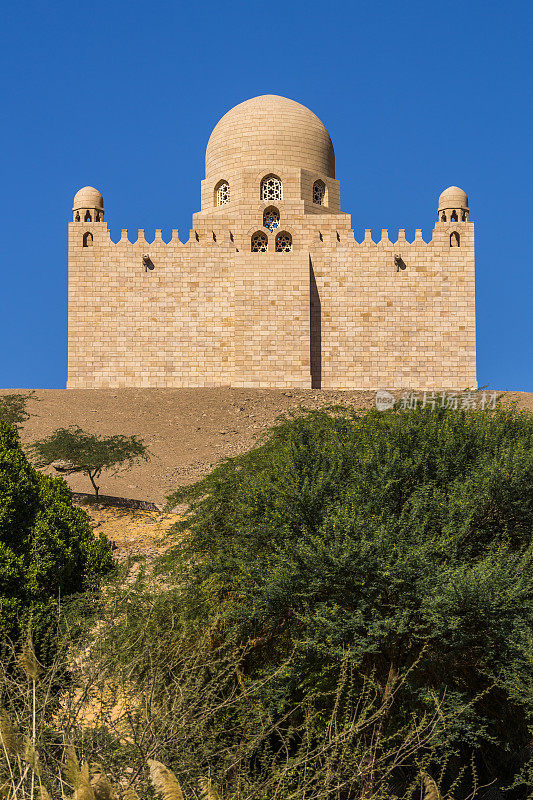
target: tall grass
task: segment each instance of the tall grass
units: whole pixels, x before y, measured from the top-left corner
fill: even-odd
[[[319,705],[305,709],[303,724],[283,732],[257,706],[254,689],[241,685],[235,674],[236,664],[226,655],[202,665],[187,652],[177,667],[169,696],[146,692],[147,684],[133,685],[131,672],[95,673],[91,653],[70,653],[68,662],[57,660],[46,669],[37,662],[29,640],[18,655],[13,648],[0,669],[0,796],[6,800],[137,800],[157,794],[163,800],[321,800],[325,798],[382,800],[423,794],[427,800],[441,800],[437,784],[425,771],[435,730],[443,725],[437,703],[434,717],[407,723],[401,736],[386,734],[387,712],[402,684],[403,676],[396,678],[386,697],[377,698],[372,686],[348,704],[343,701],[349,691],[349,669],[345,667],[338,686],[334,714],[325,722]],[[412,781],[397,794],[392,788],[394,773],[415,768]],[[200,697],[194,675],[205,668],[212,673],[212,683]],[[234,692],[229,698],[215,689],[227,680],[233,667]],[[228,747],[218,729],[221,721],[232,727],[233,747]],[[149,679],[157,686],[155,662]]]

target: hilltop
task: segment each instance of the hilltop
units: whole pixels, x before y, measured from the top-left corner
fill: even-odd
[[[152,454],[151,460],[118,475],[102,474],[101,494],[143,499],[160,504],[169,492],[181,484],[192,482],[224,458],[236,455],[253,447],[262,433],[271,426],[279,415],[302,407],[312,409],[334,404],[347,404],[361,409],[373,407],[376,393],[369,391],[340,391],[207,388],[203,389],[147,389],[37,390],[26,406],[31,418],[22,426],[21,437],[23,444],[28,444],[60,427],[75,425],[100,435],[133,434],[143,437]],[[533,409],[533,393],[506,392],[505,399],[517,401],[520,407]],[[89,480],[80,474],[66,477],[74,491],[87,492],[91,490]],[[3,389],[1,394],[25,390]]]

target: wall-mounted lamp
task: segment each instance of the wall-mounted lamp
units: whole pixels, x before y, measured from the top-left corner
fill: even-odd
[[[401,256],[399,255],[395,255],[394,258],[394,263],[396,267],[396,269],[397,273],[401,268],[401,270],[405,270],[406,269],[406,265]]]

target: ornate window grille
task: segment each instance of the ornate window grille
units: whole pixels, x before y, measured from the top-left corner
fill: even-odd
[[[279,227],[280,221],[280,217],[279,210],[272,206],[265,209],[263,216],[263,226],[269,230],[272,231]]]
[[[261,199],[266,201],[270,200],[274,200],[278,201],[282,199],[282,182],[276,175],[268,175],[261,181]]]
[[[268,239],[266,235],[261,232],[257,232],[252,236],[251,243],[251,252],[267,252],[268,248]]]
[[[324,205],[325,201],[325,196],[326,188],[324,182],[320,180],[316,180],[313,185],[313,204]]]
[[[292,252],[292,236],[287,232],[280,232],[276,237],[275,244],[275,248],[276,252]]]
[[[229,203],[230,199],[230,187],[228,182],[224,181],[218,187],[216,191],[216,205],[221,206]]]

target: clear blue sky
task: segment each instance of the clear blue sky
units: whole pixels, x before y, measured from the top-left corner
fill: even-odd
[[[533,4],[529,2],[443,2],[383,0],[254,2],[78,1],[3,3],[0,47],[3,121],[0,131],[2,161],[1,224],[2,277],[0,287],[0,387],[62,388],[66,381],[67,226],[76,189],[88,184],[102,190],[113,239],[118,239],[121,228],[145,227],[148,239],[156,227],[178,227],[186,239],[194,210],[198,210],[205,148],[211,129],[228,109],[251,96],[268,93],[281,94],[307,105],[323,120],[333,138],[344,211],[350,212],[358,241],[367,226],[377,237],[385,226],[391,237],[402,226],[411,237],[418,226],[429,240],[440,191],[456,183],[468,192],[477,241],[478,383],[496,388],[533,390],[532,341],[532,153]]]

